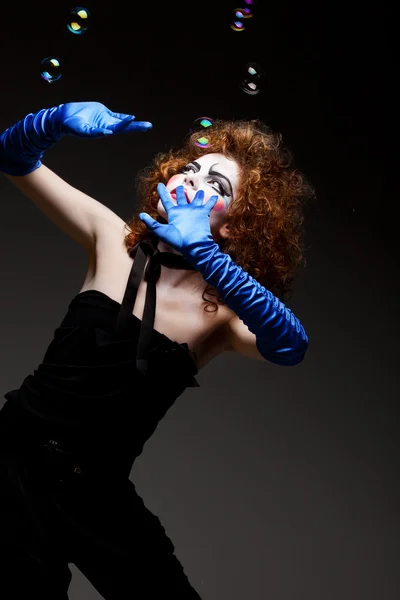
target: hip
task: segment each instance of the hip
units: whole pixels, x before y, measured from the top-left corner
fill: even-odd
[[[94,432],[52,425],[30,413],[16,401],[8,399],[0,411],[0,458],[10,457],[32,473],[39,479],[46,480],[60,479],[74,482],[78,480],[94,481],[98,478],[118,480],[126,479],[129,475],[131,466],[126,456],[122,456],[120,452],[113,453],[113,448],[105,443],[101,443],[98,436]]]

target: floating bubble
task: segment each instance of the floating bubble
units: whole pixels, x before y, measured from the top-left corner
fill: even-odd
[[[239,10],[241,9],[235,9],[232,22],[230,26],[234,31],[244,31],[245,29],[244,23],[243,20],[243,13]]]
[[[260,93],[263,79],[265,74],[263,70],[258,63],[248,63],[245,67],[245,72],[241,82],[241,89],[246,93],[250,95],[256,95]]]
[[[86,8],[82,7],[76,7],[70,11],[69,21],[67,24],[67,29],[74,34],[82,34],[87,30],[90,17],[90,12]]]
[[[249,8],[236,8],[233,12],[233,18],[232,22],[230,26],[234,31],[241,31],[245,30],[244,20],[252,17],[253,16]]]
[[[193,121],[190,133],[194,134],[194,141],[195,145],[201,148],[208,148],[210,145],[209,133],[214,121],[211,118],[203,116],[198,118]]]
[[[61,78],[61,71],[60,64],[57,58],[53,57],[48,57],[43,59],[41,63],[41,75],[43,79],[49,83],[55,82]]]

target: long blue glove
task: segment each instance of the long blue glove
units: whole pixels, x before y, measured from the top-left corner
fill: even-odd
[[[137,130],[145,131],[151,128],[152,124],[146,121],[134,121],[134,116],[110,111],[107,107],[98,102],[72,102],[31,113],[0,134],[0,171],[12,176],[21,176],[32,172],[40,166],[44,152],[62,138],[67,135],[98,138],[108,135]]]
[[[204,192],[199,190],[192,201],[188,204],[182,185],[176,188],[176,206],[172,201],[164,184],[158,184],[158,192],[168,217],[168,224],[158,223],[146,213],[139,213],[140,220],[163,241],[179,252],[202,274],[204,279],[220,293],[223,300],[245,324],[256,337],[256,344],[259,351],[264,358],[276,364],[290,366],[296,365],[302,361],[308,346],[308,337],[302,325],[288,308],[232,260],[230,256],[220,251],[219,246],[212,238],[209,216],[219,196],[212,196],[204,205]]]

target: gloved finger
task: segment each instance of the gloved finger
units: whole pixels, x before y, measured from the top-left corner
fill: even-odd
[[[145,121],[134,121],[133,117],[129,116],[121,121],[115,124],[109,125],[109,129],[115,133],[124,133],[137,130],[142,131],[152,128],[152,123]]]
[[[179,185],[176,189],[176,195],[177,205],[183,205],[187,204],[187,200],[186,196],[184,192],[184,187],[183,185]]]
[[[192,205],[196,206],[200,206],[203,204],[204,200],[204,191],[200,189],[200,190],[197,191],[191,203]]]
[[[161,183],[160,182],[157,186],[157,191],[160,197],[162,204],[167,214],[169,209],[175,206],[174,204],[170,198],[169,193],[165,185]],[[186,203],[186,198],[185,201]]]
[[[147,228],[152,231],[156,232],[160,229],[167,226],[159,223],[151,217],[146,213],[141,213],[140,212],[139,217],[143,223],[144,222]]]
[[[218,200],[219,196],[217,195],[213,196],[211,196],[207,202],[203,205],[208,208],[209,214],[214,207]]]
[[[108,128],[114,133],[119,133],[123,131],[126,131],[128,126],[132,121],[134,117],[128,114],[125,118],[115,123],[108,125]]]
[[[130,121],[124,128],[124,132],[137,131],[146,131],[152,128],[152,123],[147,121]]]
[[[106,135],[110,135],[113,133],[110,129],[95,127],[88,127],[82,126],[82,131],[86,133],[88,135],[92,137],[102,137]]]
[[[134,119],[136,117],[133,115],[131,115],[123,113],[112,112],[110,111],[109,113],[112,117],[117,119],[120,120],[124,120],[130,118],[130,119]]]

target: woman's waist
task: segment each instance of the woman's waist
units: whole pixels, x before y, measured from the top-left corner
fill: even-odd
[[[47,459],[50,463],[54,462],[59,464],[79,461],[92,471],[104,469],[112,465],[118,470],[118,464],[126,463],[134,454],[133,444],[123,431],[119,431],[109,423],[108,428],[94,419],[91,427],[85,423],[77,422],[73,425],[65,422],[56,422],[40,417],[24,407],[17,397],[18,390],[15,395],[9,394],[9,398],[0,411],[0,453],[16,455],[28,460],[33,457]]]

